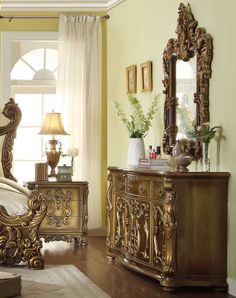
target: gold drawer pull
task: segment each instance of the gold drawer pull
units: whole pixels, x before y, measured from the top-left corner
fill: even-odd
[[[128,185],[127,188],[128,191],[131,191],[132,189],[132,185]]]
[[[139,189],[139,193],[144,194],[142,195],[147,194],[147,190],[144,188],[142,187]]]
[[[120,183],[120,185],[119,186],[121,191],[125,190],[124,189],[124,185],[125,187],[124,183]]]

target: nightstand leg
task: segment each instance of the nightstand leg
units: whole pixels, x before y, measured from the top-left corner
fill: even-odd
[[[74,241],[75,247],[83,246],[87,246],[88,243],[87,238],[86,236],[77,236],[79,237],[74,237]]]

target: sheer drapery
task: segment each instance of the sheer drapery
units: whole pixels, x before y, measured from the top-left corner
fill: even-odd
[[[77,15],[61,15],[59,25],[59,59],[58,76],[57,93],[62,101],[64,122],[67,130],[70,134],[70,146],[79,148],[79,156],[75,158],[74,171],[74,179],[85,180],[89,182],[89,220],[88,224],[90,228],[96,228],[101,226],[101,183],[100,179],[101,159],[100,153],[101,143],[101,49],[101,21],[99,16]]]

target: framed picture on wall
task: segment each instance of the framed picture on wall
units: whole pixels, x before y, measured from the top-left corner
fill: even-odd
[[[148,62],[145,62],[140,65],[141,69],[141,91],[143,92],[148,91],[152,91],[153,86],[152,81],[152,62],[150,61],[146,61]]]
[[[137,92],[137,80],[136,75],[137,77],[136,65],[132,65],[126,68],[126,82],[127,92],[128,94],[132,94]]]

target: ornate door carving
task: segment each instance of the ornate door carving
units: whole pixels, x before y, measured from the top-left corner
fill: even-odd
[[[132,258],[136,258],[141,260],[145,262],[149,262],[150,256],[150,207],[149,202],[144,201],[140,200],[136,200],[128,197],[125,201],[125,225],[124,244],[124,248],[127,255]]]

